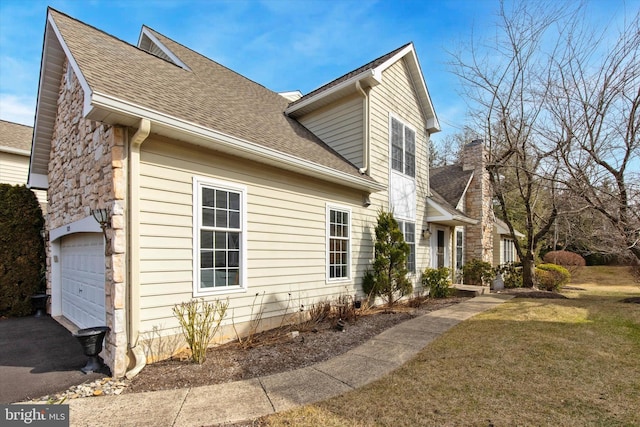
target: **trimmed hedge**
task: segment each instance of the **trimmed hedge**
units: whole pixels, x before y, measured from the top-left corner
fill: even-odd
[[[481,286],[491,282],[495,276],[495,271],[490,263],[477,259],[472,259],[462,266],[464,283],[470,285],[476,285]]]
[[[538,287],[548,291],[558,291],[563,286],[569,283],[571,275],[567,269],[561,266],[554,264],[541,264],[536,267],[535,271]]]
[[[543,259],[545,263],[561,265],[562,266],[585,266],[586,262],[584,258],[580,255],[576,253],[568,251],[552,251],[545,254]]]
[[[44,273],[45,267],[45,256],[44,243],[40,233],[44,225],[44,220],[40,206],[34,193],[24,185],[16,186],[5,184],[0,184],[0,316],[14,317],[32,314],[31,296],[45,291]]]

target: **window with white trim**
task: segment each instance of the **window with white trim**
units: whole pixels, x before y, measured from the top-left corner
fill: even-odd
[[[194,179],[194,240],[196,249],[194,256],[194,294],[203,294],[244,290],[244,265],[246,261],[245,217],[246,207],[245,203],[246,191],[244,187],[222,182]]]
[[[409,272],[414,273],[416,272],[416,254],[415,223],[401,221],[397,221],[399,227],[403,234],[405,242],[410,246],[410,252],[407,258],[407,268]]]
[[[391,153],[392,169],[411,177],[415,177],[415,131],[407,126],[392,116],[391,121]]]
[[[351,256],[350,246],[351,224],[351,211],[346,208],[342,208],[327,206],[327,281],[346,280],[350,278]]]
[[[456,231],[456,269],[461,269],[463,265],[464,261],[464,238],[463,229],[459,228]]]
[[[510,263],[514,262],[515,259],[514,254],[514,243],[512,239],[504,238],[502,239],[503,249],[503,263]]]

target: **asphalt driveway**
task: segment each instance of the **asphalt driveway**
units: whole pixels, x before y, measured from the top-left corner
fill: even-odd
[[[85,374],[79,370],[86,364],[88,359],[84,354],[79,343],[67,329],[48,316],[37,318],[31,317],[0,319],[0,403],[10,403],[28,400],[65,390],[69,387],[106,376],[98,373]]]

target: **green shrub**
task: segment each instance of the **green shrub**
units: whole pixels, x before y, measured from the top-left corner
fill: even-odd
[[[13,186],[6,184],[0,184],[0,317],[23,316],[30,315],[32,311],[31,295],[45,292],[46,284],[44,280],[45,264],[44,243],[40,233],[44,225],[44,220],[40,206],[34,193],[23,185],[19,186]]]
[[[177,304],[173,307],[174,316],[178,319],[185,339],[191,351],[191,361],[201,364],[206,360],[206,350],[218,331],[221,322],[224,318],[230,301],[222,302],[217,300],[212,303],[207,302],[202,299],[195,299],[188,302]]]
[[[429,296],[435,298],[445,298],[451,295],[454,289],[450,287],[451,283],[450,276],[450,269],[443,267],[437,269],[429,268],[425,269],[422,275],[422,286],[429,289]]]
[[[375,296],[375,276],[373,272],[369,269],[367,269],[364,274],[362,280],[362,289],[364,293],[368,297]]]
[[[539,288],[550,291],[558,291],[563,286],[569,283],[571,276],[568,270],[561,266],[554,264],[541,264],[536,267],[536,280]]]
[[[502,276],[505,288],[520,288],[523,286],[522,267],[518,266],[514,263],[507,263],[497,268],[496,272],[501,274]]]
[[[490,263],[476,259],[472,259],[463,266],[463,275],[465,284],[482,286],[482,285],[491,281],[495,276],[493,268]]]
[[[568,251],[552,251],[545,254],[543,259],[545,263],[561,265],[562,266],[585,266],[586,262],[584,258],[580,255],[576,253]]]

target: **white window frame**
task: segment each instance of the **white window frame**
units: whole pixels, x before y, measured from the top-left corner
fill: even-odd
[[[353,232],[352,223],[352,211],[349,207],[332,204],[326,204],[326,248],[325,252],[326,256],[326,283],[335,283],[351,281],[352,277],[351,268],[352,270],[352,236]],[[331,244],[331,240],[337,238],[338,238],[347,242],[347,277],[331,277]],[[331,234],[331,210],[348,214],[348,235],[346,238],[333,236]]]
[[[389,162],[390,170],[403,175],[412,179],[415,179],[417,174],[417,142],[418,136],[415,128],[402,119],[391,113],[390,112],[389,119]],[[398,122],[402,127],[402,170],[395,169],[393,162],[393,123],[394,121]],[[413,174],[407,174],[407,157],[408,153],[406,141],[406,133],[407,129],[413,133]]]
[[[417,250],[416,241],[416,231],[415,222],[411,221],[400,220],[396,220],[402,233],[406,243],[413,248],[413,268],[410,268],[409,264],[410,260],[411,254],[408,255],[407,260],[407,268],[410,274],[415,274],[417,269],[417,257],[416,248]],[[412,224],[414,227],[413,237],[413,241],[409,242],[406,237],[407,236],[406,229],[406,224]]]
[[[502,239],[503,249],[503,264],[514,262],[515,258],[515,256],[514,243],[512,239],[508,238],[504,238]]]
[[[248,287],[247,278],[247,187],[236,183],[227,182],[205,177],[199,177],[193,176],[193,248],[193,293],[194,297],[246,292]],[[240,194],[240,226],[239,230],[240,236],[239,240],[240,244],[239,274],[238,285],[206,288],[200,286],[201,278],[201,259],[200,255],[201,249],[202,209],[202,188],[208,188],[232,192]]]

